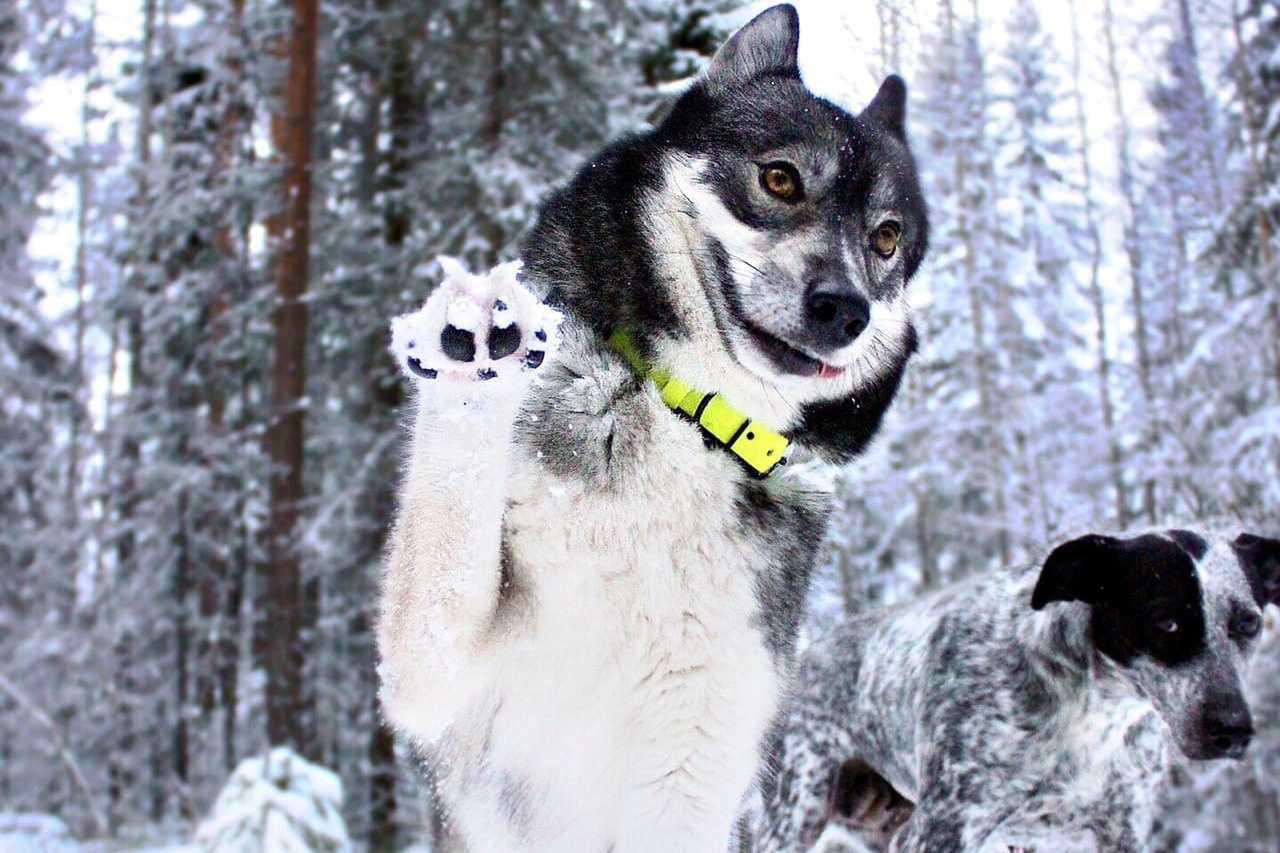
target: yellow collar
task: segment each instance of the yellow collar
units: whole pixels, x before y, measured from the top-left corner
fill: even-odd
[[[662,369],[649,367],[644,361],[630,333],[622,329],[616,329],[607,342],[640,375],[649,377],[659,389],[662,399],[671,409],[696,423],[710,440],[734,454],[759,478],[767,477],[781,464],[785,463],[784,455],[790,443],[786,437],[749,418],[724,400],[720,394],[703,392],[693,388]]]

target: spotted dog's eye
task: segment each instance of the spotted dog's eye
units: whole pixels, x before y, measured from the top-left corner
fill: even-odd
[[[780,161],[766,164],[760,169],[760,186],[771,195],[781,200],[794,203],[800,201],[803,197],[803,188],[799,173],[792,164]]]
[[[1261,628],[1261,620],[1258,614],[1252,611],[1244,611],[1234,617],[1229,627],[1230,634],[1240,638],[1251,639],[1257,636]]]
[[[1161,631],[1167,634],[1175,634],[1179,629],[1179,625],[1175,619],[1166,617],[1161,619],[1156,622],[1156,627]]]
[[[901,235],[901,228],[897,222],[890,220],[879,225],[873,235],[872,242],[874,250],[883,258],[887,260],[893,256],[899,243]]]

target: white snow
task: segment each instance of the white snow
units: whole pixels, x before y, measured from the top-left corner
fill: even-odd
[[[37,813],[0,813],[0,853],[72,853],[78,848],[65,823],[55,816]]]

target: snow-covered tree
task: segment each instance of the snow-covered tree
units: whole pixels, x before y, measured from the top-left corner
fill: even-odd
[[[288,748],[280,747],[263,756],[247,759],[238,766],[217,798],[208,816],[198,827],[195,837],[196,847],[204,853],[348,853],[351,843],[341,811],[343,796],[341,780],[329,770],[306,761]]]

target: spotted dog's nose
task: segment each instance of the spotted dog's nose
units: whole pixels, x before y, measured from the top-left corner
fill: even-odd
[[[865,330],[870,320],[870,306],[868,300],[847,285],[827,280],[819,280],[811,284],[806,295],[805,307],[809,338],[814,346],[825,351],[837,350],[850,344]]]
[[[1242,695],[1238,691],[1210,691],[1206,699],[1202,728],[1207,741],[1216,757],[1239,758],[1243,756],[1254,735],[1254,729],[1250,711]]]

